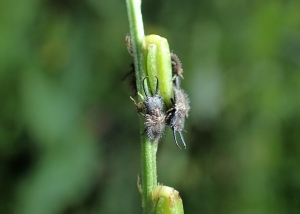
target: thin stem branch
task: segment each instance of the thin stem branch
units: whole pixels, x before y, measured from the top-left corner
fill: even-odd
[[[126,0],[128,14],[130,31],[131,40],[131,44],[133,51],[134,56],[135,72],[137,81],[137,88],[140,93],[142,92],[141,84],[143,76],[145,76],[144,59],[143,53],[142,50],[142,42],[144,37],[145,37],[142,17],[141,10],[141,0]]]
[[[142,179],[142,198],[144,213],[145,214],[151,213],[152,207],[151,192],[157,185],[157,176],[156,161],[157,143],[152,142],[148,138],[144,133],[144,123],[142,118],[140,116],[141,150]],[[142,50],[142,42],[144,38],[144,32],[142,16],[141,11],[141,0],[126,0],[129,21],[130,29],[131,43],[133,50],[134,57],[135,71],[138,92],[143,95],[142,86],[142,80],[146,75],[145,61],[145,57]]]

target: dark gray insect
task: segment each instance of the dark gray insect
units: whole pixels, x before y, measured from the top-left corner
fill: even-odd
[[[156,90],[154,94],[152,96],[147,93],[145,89],[145,81],[147,77],[146,76],[143,80],[143,89],[145,93],[146,97],[146,99],[142,102],[143,106],[144,113],[141,112],[141,106],[140,104],[135,102],[134,98],[130,98],[134,101],[134,103],[137,107],[138,112],[142,114],[144,116],[145,120],[145,131],[147,135],[152,141],[157,142],[162,136],[164,134],[166,122],[165,124],[166,113],[163,110],[164,102],[162,97],[158,95],[158,78],[156,77],[157,81]]]
[[[182,64],[179,58],[176,54],[172,53],[171,54],[171,59],[172,71],[174,75],[172,79],[173,82],[178,88],[180,84],[180,80],[179,78],[180,76],[183,80],[183,73]]]
[[[130,71],[125,74],[122,78],[122,82],[125,82],[127,80],[128,84],[129,82],[129,87],[132,92],[134,96],[137,95],[137,90],[136,81],[135,70],[134,63],[131,63],[130,66]]]
[[[180,138],[183,144],[185,149],[186,149],[186,145],[184,139],[182,135],[182,130],[184,130],[185,117],[188,117],[188,113],[190,109],[189,100],[187,95],[181,88],[174,86],[173,85],[174,95],[174,99],[171,99],[172,104],[173,102],[173,107],[169,109],[166,113],[167,113],[166,120],[166,124],[170,126],[173,131],[173,134],[176,145],[181,149],[177,141],[176,134],[176,132],[178,132],[180,136]]]
[[[134,63],[131,63],[130,67],[131,67],[130,71],[123,76],[122,80],[123,82],[127,79],[128,79],[129,85],[130,88],[133,93],[133,95],[137,95],[136,79],[135,74],[135,68]],[[131,38],[129,33],[127,33],[127,35],[125,37],[125,41],[128,52],[132,57],[133,55],[133,50],[131,44]]]

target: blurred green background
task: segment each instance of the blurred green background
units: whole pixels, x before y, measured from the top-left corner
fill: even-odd
[[[122,77],[129,71],[132,60],[126,49],[124,38],[129,29],[125,1],[111,0],[53,0],[39,1],[35,0],[13,1],[4,0],[0,4],[0,213],[41,214],[62,213],[66,214],[97,213],[141,213],[142,209],[136,184],[140,166],[139,126],[135,108],[129,97],[132,93],[129,89],[128,81],[122,82]],[[187,151],[180,150],[175,146],[170,128],[160,143],[158,154],[158,180],[165,185],[171,186],[179,191],[184,203],[185,213],[254,213],[300,213],[300,7],[300,0],[241,1],[217,0],[208,1],[194,0],[189,1],[171,0],[143,0],[142,9],[146,34],[157,34],[168,39],[170,47],[182,60],[184,72],[182,86],[189,95],[191,102],[191,111],[186,123],[184,136],[187,144]]]

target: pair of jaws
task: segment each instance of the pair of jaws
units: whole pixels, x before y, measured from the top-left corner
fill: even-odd
[[[184,149],[186,149],[186,145],[184,139],[182,135],[182,132],[176,131],[173,129],[173,132],[174,140],[176,144],[179,149],[182,149],[179,145],[177,141],[176,134],[176,132],[178,132],[180,136],[180,138],[182,142],[183,146],[184,144]]]

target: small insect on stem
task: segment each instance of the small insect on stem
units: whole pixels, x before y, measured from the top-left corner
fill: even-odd
[[[135,74],[135,68],[134,63],[131,63],[130,66],[130,71],[123,76],[122,81],[126,81],[124,80],[128,79],[129,85],[130,88],[133,93],[133,95],[136,95],[137,93],[136,79]],[[127,49],[129,54],[133,57],[133,49],[131,43],[131,38],[129,33],[127,33],[125,37],[125,41]]]
[[[166,113],[167,113],[166,120],[167,125],[171,126],[172,131],[173,129],[173,134],[176,145],[181,149],[177,141],[176,134],[176,132],[178,132],[180,136],[180,138],[183,144],[185,149],[186,149],[186,145],[184,139],[182,135],[182,130],[184,130],[185,117],[188,117],[188,113],[190,109],[189,100],[187,95],[181,88],[177,87],[174,84],[173,88],[174,92],[174,99],[171,99],[172,104],[173,102],[173,107],[169,109]]]
[[[130,70],[123,76],[121,80],[123,81],[121,82],[125,82],[127,80],[128,84],[129,82],[129,87],[132,92],[134,96],[137,95],[137,90],[136,81],[135,70],[134,63],[131,63],[130,66]]]
[[[131,43],[131,38],[129,33],[127,33],[127,35],[125,37],[125,41],[127,48],[128,52],[132,57],[133,55],[133,49]]]
[[[163,99],[162,97],[158,95],[158,86],[159,82],[157,77],[156,76],[157,81],[156,90],[154,94],[155,95],[152,95],[148,94],[145,88],[145,80],[149,77],[145,77],[143,80],[143,89],[146,96],[146,98],[142,103],[144,113],[140,112],[141,107],[140,103],[136,103],[136,101],[132,98],[131,98],[136,106],[137,106],[138,112],[144,116],[145,120],[145,131],[150,140],[157,142],[161,138],[164,133],[165,129],[165,120],[166,116],[163,110],[163,106],[164,104]]]
[[[179,58],[176,54],[172,53],[171,54],[171,58],[172,70],[174,75],[172,79],[172,80],[177,87],[179,87],[180,83],[180,79],[177,77],[182,77],[180,78],[184,79],[183,77],[183,73],[182,64]]]

